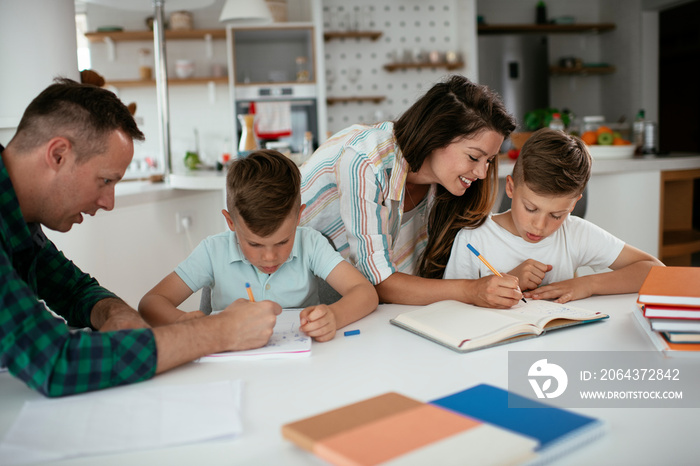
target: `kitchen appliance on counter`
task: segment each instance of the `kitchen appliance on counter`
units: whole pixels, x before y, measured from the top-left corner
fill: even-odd
[[[249,114],[252,103],[277,102],[289,104],[291,121],[291,135],[279,137],[270,140],[274,140],[288,144],[292,152],[297,153],[301,152],[305,133],[310,132],[317,138],[319,128],[318,119],[316,90],[314,84],[271,84],[267,85],[256,85],[240,86],[235,89],[236,101],[236,122],[239,115]],[[238,127],[236,133],[236,139],[240,140],[242,128]],[[266,147],[265,139],[258,141],[258,147]]]
[[[293,153],[301,153],[305,134],[311,131],[317,143],[321,131],[325,131],[325,123],[320,121],[319,112],[320,108],[319,99],[323,93],[317,80],[315,36],[315,29],[311,22],[261,27],[227,27],[227,41],[229,45],[229,86],[232,103],[234,128],[232,136],[234,140],[233,147],[237,147],[241,132],[238,115],[256,113],[256,136],[259,148],[266,147],[267,141],[277,141],[287,143]]]

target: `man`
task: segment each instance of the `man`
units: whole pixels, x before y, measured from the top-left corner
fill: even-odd
[[[7,148],[0,147],[0,364],[31,387],[48,396],[60,396],[145,380],[156,374],[213,352],[259,347],[267,342],[281,308],[268,300],[254,304],[240,299],[220,314],[151,329],[136,311],[70,262],[43,234],[41,226],[63,232],[69,231],[74,223],[81,223],[84,214],[93,215],[100,209],[111,210],[114,206],[114,186],[122,177],[133,156],[133,141],[144,138],[126,107],[113,93],[95,86],[76,83],[68,79],[58,79],[31,102]],[[47,307],[64,318],[69,326],[90,327],[100,332],[71,331],[64,321],[51,315]]]

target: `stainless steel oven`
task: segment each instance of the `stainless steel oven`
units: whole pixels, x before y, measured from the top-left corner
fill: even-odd
[[[236,148],[242,132],[238,115],[249,113],[251,102],[289,102],[291,113],[291,128],[292,132],[290,136],[272,139],[288,143],[293,152],[301,152],[305,133],[309,131],[313,136],[315,146],[318,140],[318,114],[315,83],[284,83],[282,84],[250,85],[235,86],[235,114],[234,122],[236,126]],[[259,146],[264,147],[265,140],[261,140]]]

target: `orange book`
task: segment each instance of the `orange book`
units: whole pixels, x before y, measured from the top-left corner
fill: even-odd
[[[334,465],[376,465],[390,461],[394,464],[430,464],[441,458],[464,458],[464,463],[481,464],[515,464],[535,459],[538,440],[472,418],[435,405],[423,403],[396,393],[386,393],[282,426],[282,436]]]
[[[700,267],[670,267],[656,266],[651,269],[639,291],[638,302],[642,304],[678,306],[685,307],[700,307]]]

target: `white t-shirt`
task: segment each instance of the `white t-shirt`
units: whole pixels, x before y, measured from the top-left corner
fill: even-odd
[[[507,273],[528,259],[533,259],[553,266],[552,270],[546,273],[542,285],[553,283],[574,278],[574,273],[579,267],[586,266],[598,271],[608,268],[617,258],[625,245],[623,241],[592,223],[571,214],[553,234],[537,243],[530,243],[504,229],[489,217],[483,225],[475,229],[462,229],[457,235],[452,248],[451,255],[445,270],[444,278],[449,279],[465,278],[474,279],[493,274],[467,247],[468,242],[497,270],[502,273]]]

